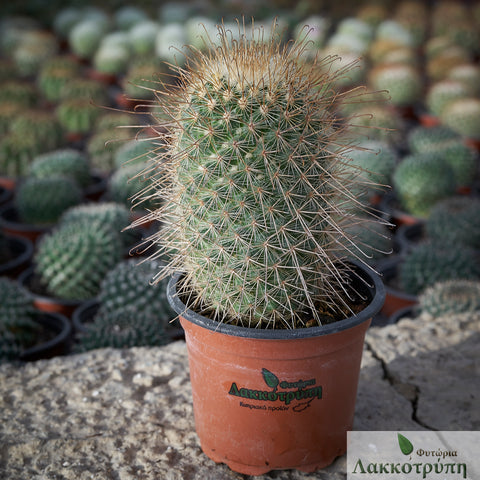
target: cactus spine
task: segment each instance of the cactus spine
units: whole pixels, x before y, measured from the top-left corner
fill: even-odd
[[[166,224],[154,237],[173,258],[160,277],[180,268],[187,273],[183,287],[188,306],[221,321],[261,328],[292,328],[304,326],[306,317],[320,323],[319,305],[335,308],[342,302],[341,274],[347,267],[338,257],[347,256],[340,238],[356,256],[361,255],[346,232],[346,227],[356,220],[346,206],[352,200],[351,189],[362,180],[347,173],[344,154],[353,147],[348,143],[339,148],[348,125],[339,121],[336,115],[335,95],[331,94],[337,76],[349,72],[316,73],[301,59],[305,46],[301,41],[288,48],[277,43],[274,34],[267,40],[253,30],[250,36],[245,27],[234,43],[223,27],[219,27],[220,45],[204,54],[198,51],[188,62],[187,70],[179,69],[180,87],[170,87],[162,106],[172,120],[166,123],[170,147],[156,158],[157,169],[164,170],[154,180],[154,194],[167,202],[145,219],[155,218]]]

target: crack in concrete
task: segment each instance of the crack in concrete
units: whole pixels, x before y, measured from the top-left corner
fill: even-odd
[[[418,405],[420,394],[420,389],[417,385],[404,383],[395,378],[388,369],[387,363],[379,356],[370,343],[366,341],[367,350],[371,353],[372,357],[380,363],[382,369],[383,375],[382,379],[388,382],[394,390],[410,402],[412,409],[412,413],[411,417],[412,421],[424,428],[430,430],[437,431],[437,429],[423,422],[418,416]]]

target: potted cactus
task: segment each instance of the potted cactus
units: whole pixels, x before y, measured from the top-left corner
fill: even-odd
[[[306,45],[301,41],[287,47],[278,43],[274,33],[268,38],[252,28],[251,35],[245,26],[233,40],[224,27],[219,27],[219,43],[203,53],[194,49],[184,68],[178,68],[179,85],[167,87],[168,94],[158,96],[161,107],[170,117],[158,130],[167,147],[153,158],[151,189],[143,194],[146,201],[157,197],[159,206],[143,217],[143,221],[159,220],[161,227],[151,238],[162,245],[154,257],[165,254],[169,263],[154,277],[159,280],[174,273],[167,293],[184,329],[188,348],[196,429],[204,452],[212,459],[244,474],[260,474],[273,469],[293,468],[309,472],[327,466],[346,451],[346,431],[352,427],[355,400],[364,335],[372,317],[380,308],[385,294],[379,277],[361,262],[361,248],[349,237],[348,227],[358,221],[352,192],[363,179],[346,171],[351,144],[345,140],[349,122],[338,119],[335,81],[349,69],[329,71],[321,65],[315,71],[301,58]],[[362,222],[378,222],[378,218],[362,218]],[[317,63],[335,61],[327,57]]]

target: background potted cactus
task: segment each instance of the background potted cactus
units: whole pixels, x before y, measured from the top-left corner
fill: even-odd
[[[303,58],[304,42],[282,47],[275,35],[262,37],[262,31],[243,26],[234,43],[224,27],[219,27],[219,44],[202,54],[197,50],[187,62],[187,69],[178,68],[179,85],[167,87],[167,94],[159,96],[161,109],[171,118],[159,127],[160,143],[166,142],[166,149],[154,155],[154,168],[147,166],[153,180],[152,188],[143,195],[145,202],[157,197],[160,205],[133,225],[158,219],[162,226],[150,239],[163,245],[154,257],[165,254],[169,262],[156,276],[159,280],[175,272],[168,294],[184,328],[189,352],[196,429],[204,452],[217,462],[224,462],[240,473],[257,474],[279,468],[296,468],[310,472],[329,464],[346,450],[346,430],[351,429],[364,335],[372,317],[380,308],[385,294],[378,276],[350,258],[360,259],[363,252],[347,228],[361,221],[365,226],[380,221],[366,210],[351,192],[372,187],[362,174],[353,175],[348,154],[355,147],[346,139],[349,122],[338,117],[338,102],[348,94],[339,94],[333,85],[349,68],[328,72],[329,59],[313,70]]]

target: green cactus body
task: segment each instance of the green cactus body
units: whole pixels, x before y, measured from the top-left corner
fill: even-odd
[[[471,313],[480,310],[480,281],[459,279],[438,282],[425,290],[419,298],[420,311],[435,317],[465,313]]]
[[[142,55],[150,55],[154,53],[156,39],[160,26],[157,22],[150,20],[146,20],[135,24],[137,25],[132,26],[128,33],[132,49],[135,54]]]
[[[103,104],[107,101],[108,95],[105,84],[92,79],[84,78],[75,78],[64,85],[61,94],[61,100],[79,100],[91,102],[98,104]]]
[[[377,90],[387,90],[390,95],[392,104],[399,107],[410,106],[416,103],[421,96],[422,92],[422,81],[418,70],[414,66],[403,64],[394,64],[390,65],[379,65],[370,72],[370,80],[371,88]]]
[[[432,242],[418,245],[406,254],[401,264],[399,273],[401,286],[405,292],[415,295],[419,295],[428,287],[439,281],[455,279],[470,279],[468,280],[480,279],[480,267],[474,251],[464,246],[457,248],[452,248],[452,245],[446,243]]]
[[[22,106],[14,102],[4,101],[0,103],[0,136],[7,134],[10,129],[11,125],[12,119],[23,110]]]
[[[69,57],[57,56],[52,58],[44,64],[39,72],[37,79],[37,83],[40,91],[42,92],[46,99],[52,102],[59,102],[62,98],[63,90],[69,82],[79,77],[77,77],[80,72],[80,65]]]
[[[158,77],[159,67],[152,63],[149,64],[145,63],[130,67],[122,81],[122,84],[124,92],[129,98],[147,100],[153,99],[155,95],[155,87],[158,86]]]
[[[99,108],[91,103],[89,99],[67,99],[60,102],[57,108],[57,115],[60,123],[66,132],[85,134],[90,132],[101,112]]]
[[[28,346],[34,339],[38,328],[32,318],[34,312],[33,299],[28,293],[18,282],[6,277],[0,277],[0,336],[5,340],[8,338],[14,337],[19,346]],[[6,336],[2,335],[6,333]]]
[[[85,59],[91,59],[95,53],[100,43],[103,36],[106,32],[105,25],[101,22],[95,20],[85,19],[76,24],[69,33],[68,39],[71,50],[79,57]]]
[[[51,176],[43,178],[28,177],[18,186],[15,198],[15,204],[21,221],[29,224],[38,225],[50,225],[56,223],[64,211],[82,201],[82,194],[80,188],[72,179],[61,176]]]
[[[158,198],[150,197],[146,198],[146,192],[152,190],[152,180],[146,174],[146,164],[141,162],[123,166],[112,173],[107,188],[110,199],[123,204],[136,210],[141,209],[150,209],[158,207]]]
[[[114,14],[114,22],[116,27],[121,30],[128,30],[132,28],[136,25],[143,22],[147,21],[148,16],[144,10],[134,5],[124,5],[116,10]]]
[[[164,107],[173,119],[168,125],[173,126],[165,137],[171,139],[166,152],[155,159],[159,174],[155,172],[153,188],[158,198],[167,200],[152,216],[168,224],[154,236],[174,258],[164,273],[179,268],[186,272],[185,295],[188,304],[220,321],[266,328],[291,328],[302,325],[307,315],[320,323],[319,306],[336,306],[343,301],[338,288],[338,273],[342,268],[340,257],[347,255],[339,240],[348,236],[345,230],[355,219],[345,205],[353,199],[350,192],[360,180],[347,178],[345,162],[338,145],[347,126],[338,122],[334,95],[326,94],[337,78],[316,74],[301,58],[302,43],[288,49],[279,48],[273,37],[257,42],[242,34],[236,42],[230,42],[228,34],[220,27],[220,46],[206,54],[196,53],[188,70],[180,70],[180,88],[172,90]],[[343,151],[354,148],[347,144]]]
[[[130,52],[127,47],[120,45],[102,45],[96,51],[93,58],[93,64],[96,70],[103,73],[113,75],[119,75],[125,73],[130,59]]]
[[[475,180],[478,170],[478,161],[476,152],[463,141],[459,140],[447,144],[441,154],[442,158],[451,166],[454,173],[455,182],[458,188],[471,186]]]
[[[456,184],[453,169],[443,158],[431,153],[422,153],[404,157],[398,165],[393,174],[392,180],[395,191],[402,206],[412,215],[423,218],[428,216],[433,205],[440,200],[449,196],[455,192]]]
[[[429,111],[436,116],[440,116],[444,108],[452,101],[461,98],[470,97],[470,92],[467,86],[460,82],[451,80],[443,80],[433,84],[428,91],[426,97],[426,105]]]
[[[136,312],[149,312],[156,315],[161,324],[165,327],[177,316],[167,301],[166,292],[168,279],[164,279],[158,283],[152,284],[152,279],[160,267],[160,262],[140,262],[130,259],[120,263],[106,275],[102,283],[98,298],[100,303],[99,312],[108,315],[116,315],[130,308]]]
[[[95,127],[96,131],[115,129],[113,128],[135,125],[138,121],[133,114],[117,111],[109,111],[101,114],[101,116],[96,120]]]
[[[408,134],[407,141],[409,149],[413,153],[439,152],[447,145],[454,141],[458,140],[461,137],[451,129],[443,125],[437,125],[439,126],[430,127],[418,126],[412,129]]]
[[[97,295],[102,281],[107,272],[113,268],[122,258],[124,251],[120,235],[109,226],[96,221],[76,221],[61,225],[55,230],[43,237],[34,256],[35,271],[51,295],[62,299],[79,300],[85,300]]]
[[[151,139],[145,138],[139,138],[125,143],[116,151],[114,159],[115,169],[118,169],[124,166],[140,163],[144,164],[149,161],[151,154],[155,154],[155,147]]]
[[[386,189],[390,182],[391,175],[395,168],[397,161],[397,153],[387,143],[373,140],[368,140],[358,144],[359,148],[349,153],[354,169],[354,174],[358,175],[358,169],[360,168],[367,183],[371,181],[372,187],[364,193],[360,192],[355,192],[356,199],[360,195],[367,193],[370,196],[381,193]],[[370,200],[367,197],[365,201]]]
[[[131,133],[126,129],[111,128],[113,129],[102,130],[98,130],[88,139],[87,150],[92,168],[104,175],[110,175],[113,171],[115,167],[114,162],[115,155],[119,148],[127,141],[131,139]]]
[[[114,202],[108,202],[104,201],[99,203],[91,203],[83,204],[72,207],[65,211],[60,220],[62,225],[69,223],[75,223],[79,221],[94,222],[98,222],[111,228],[115,232],[119,234],[125,246],[128,247],[137,239],[137,235],[132,231],[121,232],[129,225],[130,219],[130,211],[125,205]]]
[[[30,164],[33,158],[44,151],[33,136],[24,137],[11,133],[9,133],[0,139],[0,174],[12,177],[20,177],[26,175]]]
[[[18,360],[22,350],[21,346],[17,338],[12,333],[7,330],[0,330],[0,365],[3,363],[13,362]]]
[[[480,210],[480,199],[476,197],[460,196],[454,196],[445,199],[437,203],[432,209],[429,217],[425,223],[425,229],[429,238],[456,246],[461,245],[465,245],[475,249],[480,250],[480,217],[478,213]]]
[[[451,80],[460,82],[466,86],[472,96],[480,96],[480,66],[473,63],[464,63],[452,68],[448,73],[447,78]]]
[[[91,178],[89,164],[86,156],[79,150],[70,148],[56,150],[39,155],[33,159],[28,172],[29,176],[37,178],[47,178],[53,176],[64,176],[70,178],[76,182],[79,186],[83,188],[89,185]]]
[[[79,351],[86,351],[101,348],[127,348],[145,346],[160,346],[168,343],[168,337],[164,331],[164,327],[156,314],[149,312],[137,312],[133,307],[113,315],[108,315],[104,313],[99,313],[94,317],[94,321],[88,325],[87,331],[79,336]]]
[[[7,80],[9,81],[2,82],[0,90],[0,102],[4,102],[6,101],[18,104],[25,108],[29,108],[34,106],[38,98],[38,94],[33,83],[25,81],[17,81]]]
[[[480,99],[476,98],[464,98],[450,102],[443,111],[440,118],[443,123],[459,134],[465,137],[477,140],[480,140]]]
[[[33,138],[38,145],[42,152],[54,149],[61,145],[63,138],[63,131],[55,115],[51,112],[39,110],[28,110],[20,114],[13,119],[10,130],[12,134],[22,138],[29,136]]]

